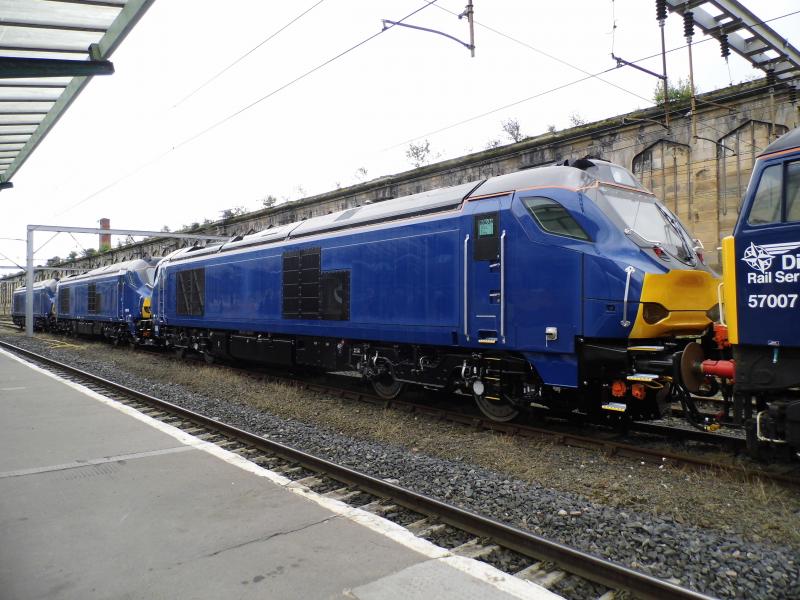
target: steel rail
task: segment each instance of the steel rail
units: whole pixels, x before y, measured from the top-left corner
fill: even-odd
[[[379,497],[383,497],[414,511],[433,517],[442,522],[480,537],[490,537],[496,544],[535,559],[552,562],[572,574],[616,590],[626,590],[639,598],[658,600],[669,597],[679,600],[710,600],[709,596],[642,573],[621,565],[536,535],[516,527],[440,501],[413,491],[246,431],[166,401],[0,340],[0,346],[33,360],[74,375],[111,390],[217,431],[251,446],[261,449]]]
[[[570,432],[555,428],[546,428],[514,423],[500,423],[478,416],[425,405],[405,400],[389,400],[361,391],[306,381],[269,372],[255,371],[228,365],[223,366],[248,377],[265,377],[275,382],[297,386],[309,391],[328,394],[443,420],[482,429],[529,438],[549,438],[562,445],[586,449],[600,450],[608,455],[646,461],[653,464],[669,464],[694,468],[721,471],[740,477],[757,477],[795,486],[800,486],[800,475],[784,472],[766,471],[661,449],[644,447],[607,438]],[[660,424],[632,422],[628,430],[640,433],[657,435],[664,438],[686,440],[721,446],[727,446],[738,452],[744,449],[747,440],[717,433],[672,427]],[[0,326],[19,327],[0,323]]]
[[[485,418],[402,400],[386,400],[366,393],[269,375],[272,379],[300,386],[310,391],[332,394],[342,397],[350,395],[353,399],[448,421],[497,432],[525,437],[548,437],[563,445],[589,449],[599,449],[610,455],[643,460],[657,464],[668,462],[672,464],[721,471],[744,477],[760,477],[800,487],[800,476],[776,472],[750,469],[740,466],[675,452],[639,446],[597,436],[592,436],[522,424],[496,422]],[[698,430],[682,429],[657,424],[634,422],[629,430],[671,438],[680,438],[718,445],[725,444],[740,448],[746,443],[743,439]],[[244,374],[256,375],[250,371],[242,370]]]

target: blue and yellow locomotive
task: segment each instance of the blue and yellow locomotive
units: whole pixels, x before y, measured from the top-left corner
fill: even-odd
[[[151,337],[150,316],[150,301],[154,271],[158,258],[132,260],[95,269],[86,273],[65,278],[58,282],[56,303],[57,325],[59,331],[72,334],[101,336],[116,342],[138,342]]]
[[[55,298],[58,279],[50,279],[34,283],[33,290],[33,303],[34,329],[47,331],[53,328],[55,324]],[[20,328],[25,328],[26,308],[26,286],[13,291],[12,300],[12,322]]]
[[[705,265],[691,237],[675,215],[643,188],[626,168],[589,157],[569,164],[532,169],[364,206],[277,227],[217,245],[179,250],[159,263],[153,291],[153,319],[156,336],[168,346],[214,358],[360,372],[382,397],[395,397],[405,384],[467,392],[489,418],[504,422],[533,407],[551,413],[647,417],[661,414],[673,381],[676,357],[688,339],[709,331],[716,316],[718,279]]]
[[[728,336],[717,336],[719,345],[733,355],[731,360],[711,361],[697,345],[688,346],[682,361],[683,383],[691,392],[704,378],[715,377],[732,384],[734,418],[747,423],[750,446],[755,449],[764,444],[800,449],[800,289],[800,127],[786,134],[768,146],[758,158],[732,235],[722,240],[724,295],[722,323]]]

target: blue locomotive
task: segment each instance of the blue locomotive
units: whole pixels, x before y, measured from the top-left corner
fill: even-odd
[[[766,445],[800,450],[800,283],[800,127],[786,134],[768,146],[758,158],[732,235],[723,240],[723,264],[724,298],[721,324],[727,329],[727,336],[717,336],[719,345],[732,353],[732,360],[710,360],[703,348],[694,344],[685,349],[682,365],[683,384],[691,391],[705,378],[714,377],[732,385],[734,419],[747,423],[750,447],[756,450]]]
[[[151,338],[150,315],[150,300],[154,273],[158,258],[133,260],[99,268],[86,273],[65,278],[59,281],[57,289],[56,312],[58,330],[66,333],[99,336],[105,337],[116,343],[130,341],[136,343]]]
[[[152,296],[154,329],[159,341],[182,352],[195,350],[207,358],[359,371],[382,397],[395,397],[406,383],[469,394],[488,417],[503,422],[532,407],[553,413],[645,417],[659,415],[668,399],[675,368],[674,359],[688,338],[708,332],[717,314],[717,280],[679,219],[638,183],[628,169],[588,157],[569,164],[537,168],[372,204],[269,229],[221,244],[178,250],[159,263]]]
[[[55,324],[55,314],[54,310],[57,282],[56,278],[34,283],[33,290],[33,304],[34,330],[51,330]],[[26,288],[22,287],[14,291],[12,299],[12,322],[20,328],[25,328],[26,308]]]

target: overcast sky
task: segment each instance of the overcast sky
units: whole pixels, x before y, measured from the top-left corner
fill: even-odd
[[[589,122],[651,105],[656,78],[627,67],[554,91],[550,90],[614,67],[610,51],[632,62],[661,52],[654,2],[647,0],[574,0],[568,3],[537,0],[475,0],[476,54],[443,37],[396,26],[298,82],[270,95],[287,83],[381,30],[381,19],[399,20],[427,3],[423,0],[301,0],[290,2],[259,0],[157,0],[112,57],[117,73],[93,80],[13,179],[14,188],[0,193],[4,211],[0,237],[24,238],[26,223],[95,226],[101,217],[110,217],[113,227],[158,230],[165,224],[174,230],[234,207],[258,208],[266,195],[292,200],[357,183],[362,168],[370,179],[412,168],[405,154],[409,143],[429,140],[433,157],[443,160],[483,149],[493,138],[505,141],[501,121],[516,118],[526,136],[569,127],[573,116]],[[694,47],[695,81],[701,92],[764,76],[735,54],[725,64],[715,40],[707,41],[698,29]],[[466,41],[467,23],[453,15],[463,11],[465,0],[440,0],[411,17],[407,23],[442,30]],[[37,262],[97,244],[97,237],[61,234],[38,251]],[[799,10],[797,0],[743,1],[764,20]],[[672,79],[688,76],[687,51],[682,48],[668,55],[668,73]],[[666,27],[668,49],[684,46],[682,18],[670,13]],[[797,47],[800,14],[769,23]],[[199,90],[211,78],[310,7],[306,15]],[[0,252],[23,265],[24,243],[0,239]],[[640,65],[660,72],[659,56]],[[37,248],[52,234],[38,233]]]

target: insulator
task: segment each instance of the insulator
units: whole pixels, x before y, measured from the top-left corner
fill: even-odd
[[[656,0],[656,13],[658,21],[664,21],[667,17],[667,13],[666,0]]]
[[[693,37],[694,33],[693,11],[687,11],[683,14],[684,24],[684,37],[689,38]]]
[[[721,51],[721,56],[726,59],[730,56],[730,48],[728,40],[728,34],[721,34],[719,39],[720,43]]]
[[[776,77],[774,72],[775,71],[771,69],[766,72],[766,78],[767,84],[769,87],[773,87],[775,85],[776,81]]]

